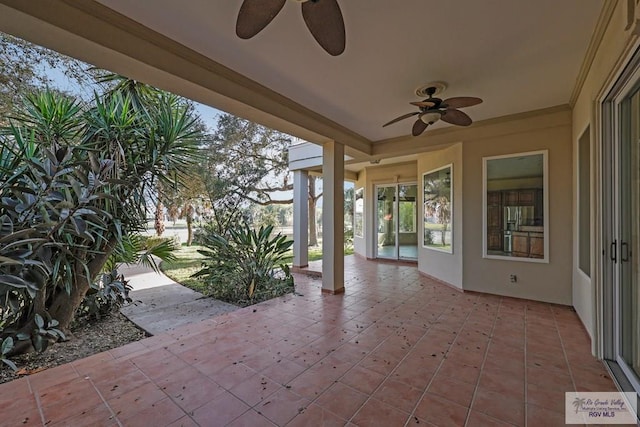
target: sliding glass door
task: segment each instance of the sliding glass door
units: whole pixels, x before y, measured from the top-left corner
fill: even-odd
[[[640,255],[640,90],[634,89],[620,104],[620,135],[618,151],[618,198],[616,218],[618,225],[617,238],[613,245],[615,251],[613,259],[616,263],[615,299],[616,329],[615,345],[617,362],[638,391],[640,384],[640,318],[639,314],[640,300],[639,283]]]
[[[602,297],[603,355],[623,389],[630,388],[640,392],[640,227],[640,66],[620,80],[603,105],[603,127],[605,134],[602,156],[602,253],[604,261],[602,265],[603,290]]]
[[[417,259],[417,184],[394,184],[392,185],[381,185],[376,187],[377,202],[376,213],[377,211],[376,225],[377,235],[376,254],[377,258],[396,259]]]

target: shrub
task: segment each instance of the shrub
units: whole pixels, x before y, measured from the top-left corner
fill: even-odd
[[[174,251],[180,246],[171,238],[145,237],[139,234],[123,235],[122,245],[117,248],[106,262],[104,271],[100,273],[89,289],[78,309],[75,321],[84,321],[89,318],[100,318],[116,311],[125,304],[132,302],[129,293],[132,288],[124,276],[117,271],[122,264],[141,264],[153,268],[157,273],[159,269],[154,257],[167,261],[175,261]]]
[[[133,302],[128,293],[132,289],[122,274],[118,274],[117,270],[112,270],[114,271],[102,273],[88,291],[78,309],[75,321],[83,321],[88,318],[92,318],[99,319],[114,312],[127,303]]]
[[[243,306],[249,305],[294,291],[293,278],[288,267],[284,262],[285,255],[294,242],[279,233],[272,237],[273,226],[260,227],[257,231],[244,222],[242,225],[229,229],[226,237],[212,231],[201,237],[202,244],[208,249],[197,251],[206,257],[202,264],[203,268],[193,275],[204,281],[209,288],[212,297]]]
[[[150,249],[164,243],[176,249],[180,247],[180,240],[178,236],[162,237],[153,236],[151,237],[146,237],[144,240],[144,249]]]

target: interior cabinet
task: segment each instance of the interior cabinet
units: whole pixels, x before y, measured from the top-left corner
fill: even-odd
[[[512,255],[514,256],[527,257],[529,254],[529,237],[527,232],[512,232]]]
[[[544,237],[543,233],[530,233],[529,238],[529,256],[532,258],[544,258]]]
[[[536,194],[536,190],[534,189],[530,189],[532,190],[522,190],[518,191],[518,205],[523,206],[535,206]]]
[[[503,220],[502,203],[502,192],[498,191],[494,191],[492,192],[488,192],[487,197],[487,250],[497,251],[501,251],[503,243],[502,234],[502,224]]]
[[[507,206],[515,206],[519,205],[519,191],[517,190],[507,190],[509,191],[504,191],[504,205]]]
[[[489,206],[496,205],[502,205],[502,192],[500,191],[489,191],[487,194],[487,203]]]

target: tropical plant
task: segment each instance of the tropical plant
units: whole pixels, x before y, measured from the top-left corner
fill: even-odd
[[[120,268],[123,264],[141,264],[159,272],[159,266],[155,259],[159,257],[162,261],[173,262],[176,258],[173,252],[179,248],[172,238],[144,238],[141,234],[124,235],[122,244],[117,247],[107,261],[103,269],[86,294],[76,313],[76,319],[93,318],[98,319],[119,309],[123,305],[133,301],[128,295],[132,288],[128,283],[123,274],[118,273]]]
[[[229,228],[227,236],[212,232],[203,237],[201,242],[207,249],[198,251],[206,258],[202,264],[202,269],[193,275],[208,283],[213,297],[241,305],[248,305],[293,291],[293,278],[288,267],[284,262],[285,255],[294,242],[279,233],[272,237],[273,226],[261,227],[257,230],[253,229],[245,222],[238,226]]]
[[[33,330],[40,329],[37,318],[46,319],[44,330],[51,329],[52,320],[60,323],[55,329],[67,331],[79,306],[113,254],[123,250],[128,238],[146,226],[146,198],[157,180],[178,181],[198,159],[200,134],[188,109],[179,98],[158,91],[143,109],[133,108],[130,96],[114,90],[102,97],[95,95],[93,104],[85,106],[73,99],[49,92],[28,96],[22,110],[0,134],[0,340],[14,337],[13,353],[24,351],[31,345],[39,350]],[[31,335],[31,343],[24,339],[26,333]]]
[[[13,337],[8,337],[0,342],[0,362],[6,365],[15,371],[18,369],[14,362],[9,359],[8,356],[12,351],[14,346],[14,342]]]

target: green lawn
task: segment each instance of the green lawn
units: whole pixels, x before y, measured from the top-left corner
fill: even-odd
[[[183,245],[174,253],[177,259],[173,262],[163,262],[160,269],[169,277],[173,280],[185,286],[206,295],[207,291],[205,284],[201,281],[191,276],[201,268],[201,262],[204,257],[196,251],[199,249],[207,249],[197,245],[187,246]],[[319,248],[309,248],[309,261],[321,260],[323,251]],[[292,265],[293,253],[290,250],[285,259],[286,264]],[[345,249],[345,255],[353,254],[353,247]]]
[[[425,223],[424,225],[425,229],[427,229],[433,231],[442,231],[443,225],[444,224],[432,223]]]
[[[190,276],[198,271],[201,267],[201,262],[204,257],[196,250],[206,248],[196,245],[189,246],[183,245],[174,254],[177,259],[173,262],[162,262],[161,269],[165,274],[173,280],[185,286],[202,293],[206,291],[204,284],[199,280]]]

